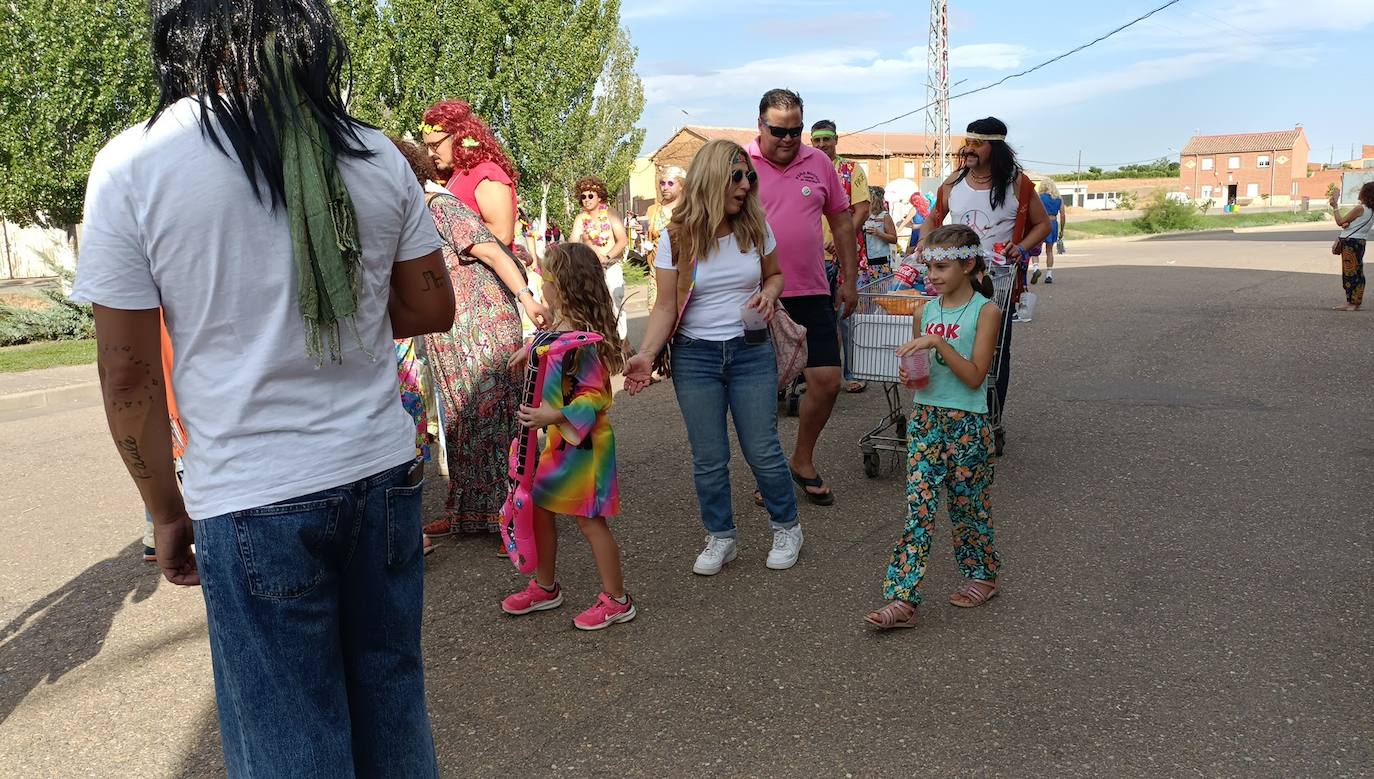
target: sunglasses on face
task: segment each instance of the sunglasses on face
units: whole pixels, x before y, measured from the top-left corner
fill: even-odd
[[[580,200],[584,201],[596,199],[599,197],[596,193],[587,192],[580,195]]]
[[[731,182],[736,185],[740,184],[743,179],[747,178],[751,186],[757,184],[757,173],[752,170],[748,171],[738,170],[734,170],[730,177]]]
[[[447,140],[452,137],[452,134],[447,134],[437,140],[423,143],[429,152],[437,152],[437,149]]]
[[[664,180],[660,182],[660,187],[667,187],[671,188],[676,186],[676,180]]]
[[[800,126],[788,128],[773,126],[765,123],[765,126],[773,137],[780,139],[787,138],[799,138],[802,134],[804,130],[804,126]]]

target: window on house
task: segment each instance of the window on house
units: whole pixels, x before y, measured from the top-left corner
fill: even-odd
[[[1204,199],[1211,199],[1213,195],[1213,187],[1209,185],[1202,187],[1201,192],[1201,197]]]
[[[1209,157],[1202,159],[1201,164],[1201,169],[1205,171],[1214,169],[1214,159]]]
[[[1257,168],[1269,168],[1271,164],[1270,156],[1266,155],[1260,155],[1257,159]]]
[[[906,178],[911,179],[915,178],[916,165],[914,161],[903,161],[903,176]],[[929,166],[927,165],[923,166],[923,171],[928,170]]]
[[[930,178],[933,174],[933,165],[928,161],[922,163],[922,178]]]
[[[1259,197],[1259,183],[1251,183],[1247,185],[1246,196],[1250,198],[1255,198]]]
[[[1228,158],[1228,169],[1234,170],[1241,168],[1241,158],[1238,156],[1232,156]]]

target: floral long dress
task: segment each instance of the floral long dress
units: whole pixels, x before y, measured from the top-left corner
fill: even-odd
[[[454,325],[447,333],[426,335],[426,345],[442,420],[450,484],[442,517],[425,526],[426,535],[436,536],[454,533],[496,532],[499,513],[509,489],[507,450],[518,429],[519,384],[507,366],[510,355],[522,345],[521,315],[515,298],[491,268],[467,254],[473,245],[497,241],[476,214],[455,197],[446,194],[432,197],[428,203],[444,243],[443,254],[457,303]]]

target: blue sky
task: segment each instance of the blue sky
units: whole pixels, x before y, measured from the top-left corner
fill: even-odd
[[[1287,129],[1301,122],[1313,147],[1311,162],[1348,158],[1351,144],[1374,143],[1374,92],[1366,53],[1374,42],[1374,0],[1186,0],[1093,47],[1028,76],[950,103],[951,125],[956,132],[972,119],[993,114],[1009,123],[1013,145],[1034,170],[1069,171],[1081,151],[1085,169],[1176,155],[1190,135]],[[928,3],[921,0],[624,0],[621,16],[639,50],[638,68],[647,90],[645,154],[651,153],[681,125],[752,126],[761,92],[778,85],[797,89],[807,102],[806,119],[834,118],[844,132],[887,119],[924,105]],[[981,86],[1082,44],[1163,3],[1159,0],[1038,0],[950,0],[951,83],[966,80],[952,91]],[[923,132],[924,116],[920,113],[886,126],[892,131]]]

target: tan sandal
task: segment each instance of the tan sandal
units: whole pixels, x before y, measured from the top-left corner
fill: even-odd
[[[883,630],[905,628],[913,628],[917,626],[917,608],[906,601],[895,600],[865,616],[865,622]]]
[[[967,608],[974,608],[985,604],[998,594],[1000,588],[993,582],[975,579],[969,579],[950,596],[950,603],[956,607]]]

